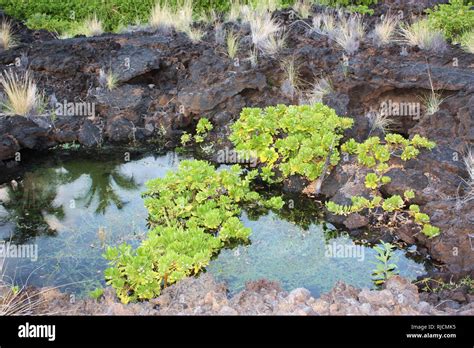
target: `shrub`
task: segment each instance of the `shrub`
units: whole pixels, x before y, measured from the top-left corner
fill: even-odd
[[[474,11],[470,8],[474,5],[472,1],[467,2],[462,0],[450,0],[448,4],[442,4],[436,5],[434,9],[429,9],[426,11],[428,15],[428,19],[430,26],[443,32],[446,38],[456,41],[465,33],[474,29]]]
[[[395,195],[384,199],[378,192],[378,189],[391,181],[391,177],[383,175],[389,170],[388,162],[392,155],[397,155],[404,161],[416,158],[422,148],[430,149],[434,148],[435,144],[427,139],[418,135],[409,140],[398,134],[387,134],[385,137],[385,143],[381,143],[380,137],[374,137],[368,138],[364,143],[357,143],[353,138],[341,146],[341,150],[349,154],[356,154],[358,163],[363,166],[373,170],[365,176],[365,186],[373,191],[371,199],[360,196],[351,197],[352,205],[340,205],[330,201],[325,204],[329,211],[337,215],[347,215],[368,210],[370,214],[374,211],[380,211],[388,213],[401,212],[407,207],[407,203],[415,197],[414,191],[409,190],[404,192],[403,199],[400,195]],[[420,226],[424,234],[431,238],[439,234],[439,229],[429,224],[430,220],[428,215],[420,213],[419,208],[415,205],[410,205],[406,213],[414,219],[414,222]]]
[[[209,120],[205,118],[201,118],[198,122],[196,128],[196,134],[193,136],[186,132],[183,133],[181,137],[181,143],[184,147],[188,142],[194,141],[196,144],[204,142],[204,141],[208,134],[213,128],[213,126]]]
[[[262,165],[262,176],[265,180],[270,181],[273,169],[278,169],[285,177],[295,174],[299,174],[311,180],[318,178],[322,173],[328,158],[332,167],[339,162],[339,154],[337,147],[341,138],[344,130],[351,127],[353,123],[352,119],[337,116],[334,110],[327,106],[319,103],[312,105],[290,106],[281,105],[264,108],[244,108],[238,121],[231,126],[232,132],[230,138],[238,151],[254,151]]]
[[[242,178],[242,171],[238,165],[233,166],[228,170],[217,171],[205,161],[182,161],[176,172],[168,172],[166,177],[148,181],[145,194],[145,204],[149,213],[149,224],[151,229],[146,240],[134,251],[130,245],[124,244],[116,248],[109,247],[104,255],[111,265],[105,272],[107,283],[116,289],[117,295],[124,303],[135,300],[150,299],[160,294],[162,287],[169,285],[185,277],[196,274],[210,262],[212,256],[229,243],[236,241],[247,241],[251,229],[244,227],[239,217],[242,205],[259,206],[275,209],[280,209],[284,203],[280,197],[274,197],[264,201],[258,193],[250,190],[250,184],[257,172],[250,172]]]

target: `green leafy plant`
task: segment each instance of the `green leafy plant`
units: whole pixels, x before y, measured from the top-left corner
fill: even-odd
[[[360,196],[351,197],[352,205],[340,205],[334,202],[330,201],[326,203],[327,210],[334,214],[347,216],[354,213],[358,213],[367,210],[371,214],[378,212],[382,214],[387,213],[393,214],[392,222],[396,223],[397,214],[403,212],[412,218],[414,223],[420,226],[422,233],[431,238],[440,234],[439,228],[430,225],[430,219],[428,215],[421,213],[417,205],[410,205],[407,210],[407,205],[409,201],[415,198],[415,193],[411,190],[405,191],[403,197],[397,194],[387,198],[383,198],[378,191],[380,187],[391,182],[391,177],[384,175],[390,168],[388,162],[393,155],[399,156],[404,162],[417,157],[422,148],[430,149],[434,148],[435,143],[430,141],[426,138],[416,135],[410,140],[398,134],[387,134],[383,143],[379,137],[371,137],[362,143],[358,143],[352,138],[341,146],[341,150],[346,153],[357,155],[357,160],[359,164],[372,170],[365,177],[365,186],[372,191],[372,197],[368,198]]]
[[[383,284],[394,275],[398,274],[397,265],[390,261],[393,259],[395,246],[393,244],[380,241],[380,246],[374,246],[373,250],[376,250],[378,254],[374,257],[379,261],[375,263],[377,268],[373,271],[372,276],[373,282],[377,285],[381,285]]]
[[[374,14],[374,10],[370,8],[366,5],[351,5],[347,7],[348,12],[355,13],[359,13],[365,15],[372,15]]]
[[[471,1],[467,2],[463,0],[450,0],[448,4],[442,4],[436,5],[434,9],[429,9],[426,11],[428,15],[428,19],[430,26],[443,32],[446,38],[448,38],[454,41],[458,41],[463,34],[474,29],[474,10],[471,9],[474,3]]]
[[[194,141],[194,143],[202,143],[205,139],[210,131],[214,128],[212,124],[209,120],[205,118],[201,118],[198,122],[196,128],[196,134],[193,136],[186,132],[183,133],[181,137],[181,143],[184,147],[187,143]]]
[[[97,300],[98,300],[102,297],[104,293],[104,289],[100,288],[97,288],[92,291],[89,292],[89,296],[94,299]]]
[[[230,139],[238,151],[251,151],[256,154],[261,165],[261,177],[268,182],[273,176],[273,170],[279,170],[283,176],[280,180],[294,174],[302,175],[310,180],[314,180],[323,174],[326,162],[329,158],[329,165],[334,167],[339,161],[340,157],[337,149],[344,130],[351,127],[354,121],[350,118],[339,117],[333,109],[320,103],[312,105],[290,106],[281,105],[264,108],[244,108],[239,119],[231,126],[232,132]]]
[[[242,169],[236,165],[227,170],[216,171],[211,165],[204,161],[182,161],[176,172],[168,172],[166,176],[147,182],[147,190],[144,194],[146,207],[149,213],[148,221],[151,229],[146,239],[134,251],[130,245],[124,244],[117,247],[108,247],[104,256],[112,266],[105,271],[106,281],[115,289],[122,302],[149,299],[159,295],[162,287],[170,285],[185,277],[196,274],[210,262],[212,256],[225,246],[236,241],[247,241],[251,230],[245,227],[239,219],[242,206],[281,209],[283,202],[280,196],[264,199],[256,192],[250,189],[250,184],[257,174],[254,170],[243,175]],[[205,131],[209,127],[204,125],[200,132]]]

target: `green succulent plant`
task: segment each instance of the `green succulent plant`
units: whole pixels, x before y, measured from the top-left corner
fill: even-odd
[[[294,174],[298,174],[310,180],[315,180],[323,174],[326,162],[329,158],[329,165],[334,166],[339,162],[340,156],[337,148],[345,130],[351,127],[353,123],[352,118],[339,117],[333,109],[320,103],[312,105],[291,106],[281,105],[268,107],[264,109],[258,108],[243,108],[239,119],[232,125],[230,139],[238,151],[251,151],[257,154],[258,159],[262,166],[261,171],[262,180],[271,181],[273,176],[272,172],[277,169],[283,174],[280,180]]]
[[[391,182],[391,177],[384,175],[389,169],[388,162],[393,155],[397,155],[404,161],[416,158],[422,148],[430,150],[435,147],[435,143],[423,137],[416,135],[410,140],[405,138],[399,134],[387,134],[383,143],[379,137],[373,137],[369,138],[362,143],[357,143],[353,138],[341,145],[341,151],[351,154],[357,155],[357,160],[359,164],[373,170],[365,175],[365,186],[372,191],[373,197],[370,199],[360,196],[351,197],[352,205],[340,205],[330,201],[326,203],[327,210],[333,214],[346,216],[355,213],[361,212],[367,209],[370,213],[376,210],[382,210],[383,212],[392,213],[405,211],[407,203],[416,197],[413,190],[408,190],[404,192],[403,198],[398,195],[394,195],[385,199],[378,194],[378,189],[382,186]],[[429,224],[430,220],[429,216],[420,212],[418,206],[414,205],[410,205],[407,214],[413,218],[415,223],[419,225],[423,233],[430,238],[437,236],[440,232],[438,228]]]
[[[188,276],[196,274],[208,265],[212,257],[222,248],[234,241],[247,241],[251,231],[243,225],[239,218],[243,206],[263,207],[277,210],[283,207],[282,197],[273,197],[265,200],[256,192],[251,190],[250,185],[257,173],[253,171],[245,174],[237,164],[228,169],[217,171],[208,162],[196,160],[182,161],[176,172],[168,172],[166,176],[146,182],[147,190],[144,194],[146,207],[149,213],[148,220],[151,230],[146,238],[136,250],[126,244],[107,248],[105,255],[111,266],[105,273],[106,280],[116,291],[119,298],[125,303],[136,300],[150,299],[159,295],[162,288],[174,283]]]

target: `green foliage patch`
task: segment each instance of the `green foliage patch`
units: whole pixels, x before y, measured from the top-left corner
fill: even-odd
[[[472,1],[454,0],[450,0],[448,4],[442,4],[436,5],[434,9],[427,10],[429,25],[435,29],[441,30],[447,38],[455,41],[459,41],[462,35],[474,29],[474,12],[471,8],[474,4]]]
[[[209,264],[212,256],[225,246],[236,241],[247,241],[251,230],[245,227],[239,219],[242,206],[265,207],[271,209],[280,209],[284,204],[280,196],[264,199],[256,192],[251,190],[250,185],[256,175],[254,171],[243,175],[242,169],[237,164],[228,170],[217,171],[205,161],[194,160],[181,162],[177,172],[168,172],[165,177],[152,180],[147,183],[147,190],[144,194],[146,206],[149,212],[149,222],[151,229],[146,240],[136,249],[127,244],[107,248],[105,255],[111,266],[105,273],[107,283],[115,289],[122,302],[150,299],[159,295],[162,287],[172,284],[188,276],[196,274]]]
[[[188,143],[193,142],[197,144],[200,143],[204,142],[204,141],[208,134],[213,128],[213,126],[211,122],[206,118],[201,118],[198,122],[196,127],[196,131],[195,135],[192,135],[186,132],[183,133],[180,139],[183,146],[187,145]]]
[[[231,127],[232,133],[229,137],[238,151],[246,151],[255,153],[262,166],[261,175],[264,180],[271,183],[274,169],[279,169],[285,178],[296,173],[312,180],[318,178],[323,172],[328,158],[330,166],[335,166],[340,160],[338,149],[339,142],[343,135],[343,131],[351,127],[353,123],[352,118],[339,117],[333,109],[320,103],[312,105],[290,106],[281,105],[268,107],[264,109],[258,108],[243,108],[239,119]]]
[[[395,247],[393,244],[380,241],[380,246],[373,246],[377,253],[376,257],[377,261],[376,263],[376,268],[372,274],[372,279],[376,285],[381,285],[383,284],[394,275],[398,274],[397,265],[393,261],[394,252]]]
[[[149,18],[151,11],[157,0],[38,0],[0,0],[0,7],[9,15],[26,22],[27,26],[33,29],[44,29],[62,34],[66,32],[74,32],[81,23],[94,14],[103,22],[105,31],[114,31],[124,26],[139,23],[146,23]],[[231,7],[231,0],[193,0],[193,8],[195,17],[214,11],[218,13],[227,13]],[[376,4],[378,0],[329,0],[318,2],[330,6],[343,6],[351,10],[366,13],[370,13],[368,6]],[[295,0],[276,0],[277,9],[290,7],[294,4]],[[177,6],[185,0],[158,0],[162,3],[166,2],[172,6]],[[241,0],[240,3],[255,6],[264,0]]]

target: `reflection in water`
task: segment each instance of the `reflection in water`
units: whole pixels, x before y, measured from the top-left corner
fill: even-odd
[[[149,156],[130,162],[122,162],[116,159],[73,159],[51,165],[47,163],[27,173],[16,190],[8,186],[0,188],[0,238],[18,243],[34,243],[38,245],[38,262],[22,259],[7,259],[6,275],[21,285],[25,283],[38,286],[62,286],[62,290],[81,294],[103,284],[103,271],[107,265],[102,256],[105,245],[115,245],[126,242],[136,246],[147,234],[147,213],[141,196],[146,181],[158,177],[163,177],[167,171],[176,169],[180,159],[175,153],[159,156]],[[338,279],[359,286],[371,286],[370,277],[374,252],[371,248],[365,248],[365,258],[361,263],[348,259],[329,258],[324,256],[324,247],[328,242],[353,243],[352,239],[343,237],[330,226],[320,223],[319,208],[313,201],[296,196],[287,196],[285,209],[277,213],[260,210],[246,210],[242,217],[245,225],[252,228],[251,243],[222,251],[212,262],[208,270],[221,280],[228,281],[231,291],[235,292],[243,287],[246,281],[267,278],[281,281],[285,288],[306,287],[316,294],[331,288]],[[407,258],[403,251],[397,251],[402,275],[413,278],[424,271],[424,267]]]
[[[78,199],[85,202],[84,207],[88,209],[95,198],[97,202],[96,213],[104,214],[108,206],[115,205],[119,210],[123,207],[125,203],[119,196],[114,187],[130,191],[137,190],[138,186],[133,177],[128,177],[119,172],[120,166],[120,162],[116,161],[111,161],[107,162],[101,161],[94,162],[82,160],[68,162],[64,164],[63,168],[65,172],[62,176],[62,182],[69,183],[77,180],[82,176],[86,175],[90,182],[89,188],[84,196]]]
[[[58,178],[52,169],[47,169],[40,173],[27,173],[18,187],[7,186],[3,205],[9,216],[9,220],[16,224],[16,229],[13,235],[7,236],[6,240],[10,240],[15,243],[20,244],[27,242],[30,238],[38,236],[55,236],[56,232],[50,228],[45,219],[45,215],[51,215],[61,219],[64,217],[64,210],[62,206],[57,206],[53,203],[56,197],[56,188],[58,184]]]

